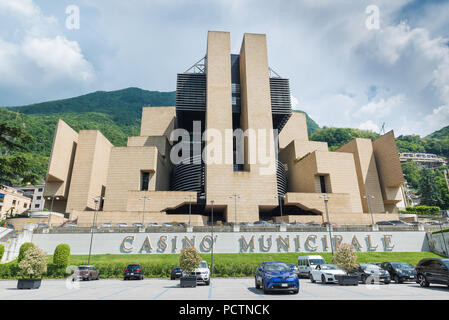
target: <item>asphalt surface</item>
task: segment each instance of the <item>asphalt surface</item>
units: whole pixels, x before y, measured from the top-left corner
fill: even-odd
[[[157,279],[150,279],[131,281],[125,281],[118,279],[103,279],[88,282],[84,281],[74,283],[69,280],[43,280],[40,290],[17,290],[17,280],[0,280],[0,300],[149,300],[255,300],[263,301],[268,300],[370,300],[444,300],[449,299],[449,290],[446,286],[432,285],[428,288],[421,288],[418,284],[410,282],[402,284],[377,285],[341,286],[334,284],[311,283],[309,279],[300,279],[300,294],[289,294],[283,293],[263,294],[262,290],[254,288],[254,278],[217,278],[211,280],[210,286],[200,284],[195,288],[180,288],[179,280]]]

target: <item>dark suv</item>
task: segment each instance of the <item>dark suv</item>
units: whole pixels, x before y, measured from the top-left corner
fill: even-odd
[[[143,280],[144,278],[144,272],[140,264],[129,264],[124,271],[124,280],[134,279]]]
[[[420,284],[421,287],[428,287],[432,283],[445,285],[449,286],[449,259],[433,258],[428,258],[426,259],[422,259],[415,268],[417,276],[416,282]]]
[[[389,272],[391,278],[394,282],[398,283],[402,283],[406,281],[416,281],[416,273],[413,267],[410,265],[406,263],[402,262],[384,262],[381,264],[381,268]]]

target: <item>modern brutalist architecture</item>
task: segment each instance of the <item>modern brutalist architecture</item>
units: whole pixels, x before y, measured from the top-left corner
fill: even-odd
[[[87,130],[76,132],[60,120],[57,126],[46,180],[45,197],[59,197],[54,202],[54,211],[71,213],[71,220],[78,219],[79,225],[92,223],[92,210],[99,209],[98,223],[105,222],[188,222],[190,211],[193,225],[202,225],[210,222],[212,209],[216,220],[227,222],[252,222],[262,219],[282,219],[288,221],[321,221],[325,209],[322,194],[329,195],[328,208],[331,221],[341,224],[371,223],[370,209],[375,220],[398,219],[396,204],[402,200],[400,188],[403,183],[403,176],[392,131],[376,140],[355,139],[334,152],[329,152],[327,143],[308,141],[305,115],[291,111],[289,81],[269,69],[266,36],[262,34],[245,34],[239,54],[230,54],[230,34],[226,32],[209,32],[205,57],[184,73],[177,74],[176,107],[143,107],[140,136],[129,137],[127,147],[114,147],[99,131]],[[231,137],[235,129],[266,133],[266,140],[245,136],[243,146]],[[174,164],[170,155],[182,143],[188,143],[191,152],[178,154],[184,161]],[[173,129],[185,129],[190,142],[170,141]],[[223,161],[209,161],[203,154],[214,157],[222,156]],[[253,157],[263,146],[263,157]],[[94,198],[103,196],[104,200],[96,202]],[[369,202],[362,197],[369,194]],[[274,164],[269,171],[267,163]],[[272,129],[279,131],[278,137]]]

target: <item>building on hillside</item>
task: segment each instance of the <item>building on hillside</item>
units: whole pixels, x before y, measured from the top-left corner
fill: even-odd
[[[330,221],[340,224],[371,224],[371,211],[375,220],[398,219],[396,204],[402,201],[401,187],[404,181],[393,132],[388,133],[373,141],[366,139],[355,139],[334,152],[329,152],[326,142],[309,141],[305,115],[291,111],[289,80],[280,76],[269,67],[266,38],[264,34],[245,34],[239,54],[230,54],[230,34],[226,32],[208,32],[206,56],[185,72],[177,75],[176,107],[143,107],[140,136],[128,137],[127,146],[113,146],[100,131],[92,130],[75,131],[60,119],[57,125],[46,180],[44,196],[54,198],[54,211],[70,213],[70,220],[77,220],[79,225],[91,225],[93,216],[92,211],[99,210],[97,223],[108,222],[188,222],[190,218],[193,225],[204,225],[213,220],[227,222],[252,222],[263,219],[306,222],[311,221],[322,222],[325,218],[325,200],[327,201]]]
[[[16,188],[18,190],[24,193],[23,194],[23,195],[29,197],[31,200],[30,212],[38,211],[42,211],[44,209],[45,199],[43,195],[44,193],[44,185],[40,185],[32,186],[34,185],[30,185],[28,186]]]
[[[31,202],[30,198],[26,196],[21,192],[12,187],[7,186],[3,185],[0,185],[0,220],[19,215],[30,209]]]
[[[404,163],[410,161],[416,162],[421,166],[427,168],[432,168],[442,166],[446,164],[446,160],[434,154],[419,153],[401,152],[399,155],[400,162]]]

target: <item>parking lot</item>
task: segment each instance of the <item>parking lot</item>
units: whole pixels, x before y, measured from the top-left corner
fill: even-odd
[[[43,280],[40,290],[17,290],[17,280],[0,280],[0,300],[148,300],[270,300],[329,300],[333,299],[344,300],[438,300],[449,299],[449,289],[444,286],[433,285],[428,288],[421,288],[418,284],[414,283],[379,285],[340,286],[336,284],[330,284],[312,283],[306,279],[300,280],[300,289],[299,294],[289,294],[283,293],[263,294],[262,290],[254,288],[254,278],[217,278],[211,280],[211,286],[199,285],[195,288],[180,288],[179,280],[155,279],[146,279],[142,281],[125,281],[117,279],[107,279],[96,281],[74,283],[80,285],[77,289],[71,281],[61,280]]]

